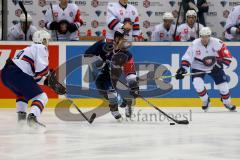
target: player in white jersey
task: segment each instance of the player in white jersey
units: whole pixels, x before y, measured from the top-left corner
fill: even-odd
[[[67,41],[68,40],[76,41],[80,39],[80,34],[79,29],[82,24],[83,26],[83,22],[80,16],[80,11],[77,5],[72,3],[68,3],[68,0],[60,0],[60,4],[54,5],[53,4],[53,9],[52,11],[50,7],[45,14],[45,26],[48,30],[52,30],[52,36],[53,40]]]
[[[18,115],[18,121],[26,120],[26,116],[29,127],[45,126],[37,121],[37,119],[40,115],[47,103],[48,99],[47,95],[42,90],[38,85],[49,85],[48,77],[49,71],[48,64],[49,66],[48,53],[48,43],[50,38],[50,34],[45,31],[36,31],[33,36],[33,41],[34,43],[30,46],[17,53],[16,54],[13,59],[8,59],[2,71],[1,77],[3,84],[13,92],[17,97],[16,103],[16,107]],[[29,115],[27,116],[27,111],[28,103],[30,100],[32,101]]]
[[[175,26],[173,24],[174,17],[171,12],[166,12],[165,14],[164,12],[163,19],[164,22],[163,23],[158,25],[154,27],[154,29],[152,33],[152,39],[150,40],[155,41],[172,41],[174,40],[173,36],[174,34]]]
[[[107,42],[112,42],[114,38],[114,35],[116,31],[120,32],[120,33],[128,36],[126,38],[130,41],[134,40],[135,41],[139,41],[141,38],[141,34],[139,22],[139,15],[137,9],[133,6],[129,4],[128,5],[128,0],[119,0],[119,2],[114,3],[110,3],[108,4],[107,13],[107,26],[108,26],[106,38],[107,38]]]
[[[186,23],[182,24],[178,27],[177,32],[176,40],[179,41],[192,41],[198,38],[198,34],[199,32],[203,27],[203,25],[198,23],[197,22],[197,13],[193,10],[189,10],[186,14]]]
[[[15,41],[24,41],[25,39],[25,35],[26,19],[25,14],[21,14],[20,16],[20,20],[19,23],[18,23],[13,26],[9,28],[8,35],[8,40]],[[32,25],[32,18],[28,13],[27,16],[27,40],[30,41],[32,40],[33,35],[37,30],[37,28],[36,27]]]
[[[203,103],[202,108],[206,112],[210,105],[210,99],[208,95],[207,90],[205,86],[204,78],[207,73],[214,81],[220,91],[221,99],[225,107],[231,111],[235,111],[237,107],[231,104],[231,98],[228,84],[226,75],[223,69],[229,67],[232,60],[232,56],[224,43],[220,40],[216,38],[211,37],[211,29],[205,26],[200,32],[201,38],[194,40],[182,58],[181,68],[177,72],[176,79],[183,79],[185,74],[186,74],[188,69],[191,67],[192,71],[195,75],[192,76],[193,84],[195,89],[198,93]],[[198,75],[197,73],[202,73]]]
[[[234,7],[230,13],[226,22],[225,29],[225,38],[230,41],[239,41],[240,39],[240,5],[235,7]]]

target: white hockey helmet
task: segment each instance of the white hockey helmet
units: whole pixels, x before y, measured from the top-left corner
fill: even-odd
[[[44,40],[48,43],[51,38],[51,36],[47,31],[43,30],[40,30],[36,31],[33,35],[33,42],[35,43],[42,44]]]
[[[26,20],[25,14],[23,12],[20,16],[20,22],[25,22]],[[27,16],[27,22],[32,22],[32,18],[28,13]]]
[[[189,18],[187,17],[191,16],[197,17],[197,14],[195,10],[188,10],[186,14],[186,18]]]
[[[174,20],[174,17],[172,13],[170,12],[165,12],[163,15],[163,20]]]
[[[203,36],[211,36],[212,32],[210,28],[208,27],[204,27],[200,30],[200,34],[201,38]]]

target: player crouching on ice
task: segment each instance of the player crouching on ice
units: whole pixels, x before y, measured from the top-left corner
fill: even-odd
[[[205,26],[200,32],[200,38],[193,41],[191,46],[188,49],[185,54],[182,58],[181,67],[177,72],[176,79],[183,79],[187,71],[191,66],[192,70],[192,73],[207,72],[203,74],[198,74],[192,76],[193,85],[197,92],[203,103],[202,110],[207,111],[210,105],[210,99],[208,95],[207,90],[205,87],[204,80],[205,75],[208,74],[214,81],[220,91],[221,99],[225,107],[231,111],[235,111],[237,107],[231,104],[231,98],[228,84],[226,75],[223,68],[227,68],[230,65],[232,58],[231,54],[224,43],[220,40],[216,38],[211,37],[211,29]]]
[[[27,120],[29,127],[46,126],[37,121],[37,119],[40,115],[46,105],[48,101],[47,94],[43,92],[39,85],[46,85],[53,89],[56,93],[61,94],[65,94],[66,92],[65,87],[64,87],[56,81],[56,75],[54,71],[49,71],[48,67],[49,63],[48,56],[49,56],[48,49],[48,45],[51,35],[47,32],[43,30],[39,31],[36,31],[33,36],[33,44],[19,52],[15,54],[14,59],[8,59],[2,71],[1,77],[3,84],[13,92],[17,97],[16,104],[16,108],[18,115],[18,121]],[[32,100],[31,109],[27,118],[27,109],[29,100]]]
[[[120,77],[122,72],[123,71],[129,86],[130,90],[130,94],[129,98],[123,97],[123,102],[120,107],[125,108],[126,112],[126,118],[130,118],[132,114],[132,107],[133,99],[137,97],[139,89],[137,78],[135,70],[135,66],[132,54],[126,49],[131,45],[124,37],[124,35],[118,32],[115,32],[114,39],[113,43],[107,43],[103,40],[97,42],[92,46],[85,51],[85,57],[90,57],[93,61],[91,67],[92,72],[95,78],[95,83],[97,88],[102,96],[109,101],[110,110],[115,119],[122,120],[122,117],[118,109],[118,94],[116,90],[116,84]]]

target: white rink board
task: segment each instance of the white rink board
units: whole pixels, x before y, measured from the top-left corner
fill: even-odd
[[[214,108],[210,109],[210,113],[203,113],[199,108],[192,108],[192,120],[188,126],[179,126],[181,125],[170,126],[168,122],[128,122],[118,123],[112,118],[110,114],[98,119],[91,126],[85,122],[64,122],[57,119],[52,109],[46,109],[40,120],[48,126],[45,132],[29,132],[28,128],[17,129],[16,122],[16,114],[14,109],[0,109],[0,155],[2,160],[25,160],[29,159],[40,160],[44,159],[59,160],[131,160],[135,159],[140,160],[199,160],[207,159],[216,160],[240,160],[239,150],[240,146],[240,133],[239,126],[240,124],[239,113],[229,113],[223,108]],[[172,113],[189,113],[189,109],[184,108],[166,108],[163,110]],[[141,109],[141,113],[156,113],[158,112],[150,108],[148,109]]]

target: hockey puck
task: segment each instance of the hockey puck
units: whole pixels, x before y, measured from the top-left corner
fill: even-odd
[[[175,123],[170,123],[170,125],[175,125]]]

